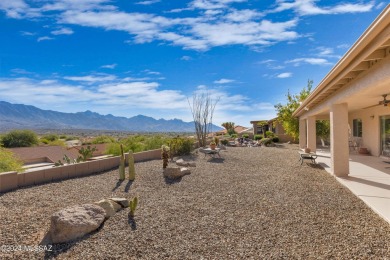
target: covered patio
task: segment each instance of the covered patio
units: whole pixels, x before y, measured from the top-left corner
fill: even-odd
[[[301,104],[293,115],[299,117],[300,141],[300,148],[310,148],[314,153],[317,149],[316,120],[330,120],[330,172],[337,177],[347,177],[350,173],[350,158],[349,154],[351,143],[361,148],[366,148],[371,155],[378,157],[387,153],[390,142],[390,97],[388,100],[386,95],[390,95],[390,5],[388,5],[356,42],[324,78],[313,92]]]
[[[337,180],[363,201],[375,212],[383,218],[390,224],[390,159],[381,157],[360,155],[351,153],[349,157],[349,175],[342,177],[336,177]],[[330,151],[325,149],[317,150],[317,163],[324,167],[327,172],[331,174],[331,166],[330,168],[331,160]]]

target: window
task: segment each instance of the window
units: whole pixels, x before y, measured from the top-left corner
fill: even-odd
[[[353,119],[353,136],[356,137],[362,137],[362,120],[360,119]]]

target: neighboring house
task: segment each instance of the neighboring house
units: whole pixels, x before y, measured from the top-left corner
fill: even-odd
[[[371,154],[375,156],[387,155],[390,146],[390,6],[389,4],[319,84],[316,88],[292,115],[300,119],[300,148],[309,147],[312,151],[316,151],[316,120],[330,119],[331,134],[330,138],[331,156],[331,171],[337,176],[345,176],[349,174],[349,155],[350,145],[357,145],[368,149]]]
[[[264,120],[250,121],[250,122],[253,126],[253,135],[259,134],[264,135],[264,131],[272,131],[275,135],[279,137],[280,142],[284,142],[293,141],[293,139],[290,135],[286,134],[284,129],[282,125],[277,120],[277,118],[275,118],[268,120]],[[265,123],[263,127],[258,125],[259,122],[263,122],[266,121],[266,125]]]
[[[248,133],[248,131],[250,128],[238,125],[234,127],[234,131],[239,135],[246,133]],[[225,129],[222,130],[215,133],[217,136],[220,135],[225,135],[227,134],[227,130]]]

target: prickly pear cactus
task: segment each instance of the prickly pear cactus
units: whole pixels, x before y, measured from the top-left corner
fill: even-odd
[[[138,204],[138,198],[136,197],[134,197],[134,199],[129,201],[129,207],[130,211],[129,213],[131,217],[134,217],[134,215],[136,208]]]

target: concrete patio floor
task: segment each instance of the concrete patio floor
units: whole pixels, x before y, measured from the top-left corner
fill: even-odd
[[[383,218],[390,224],[390,159],[378,157],[355,154],[350,154],[350,173],[348,177],[337,177],[335,178],[363,201],[375,212]],[[319,164],[324,167],[327,172],[331,174],[331,163],[329,150],[317,150],[318,157],[316,161]]]

